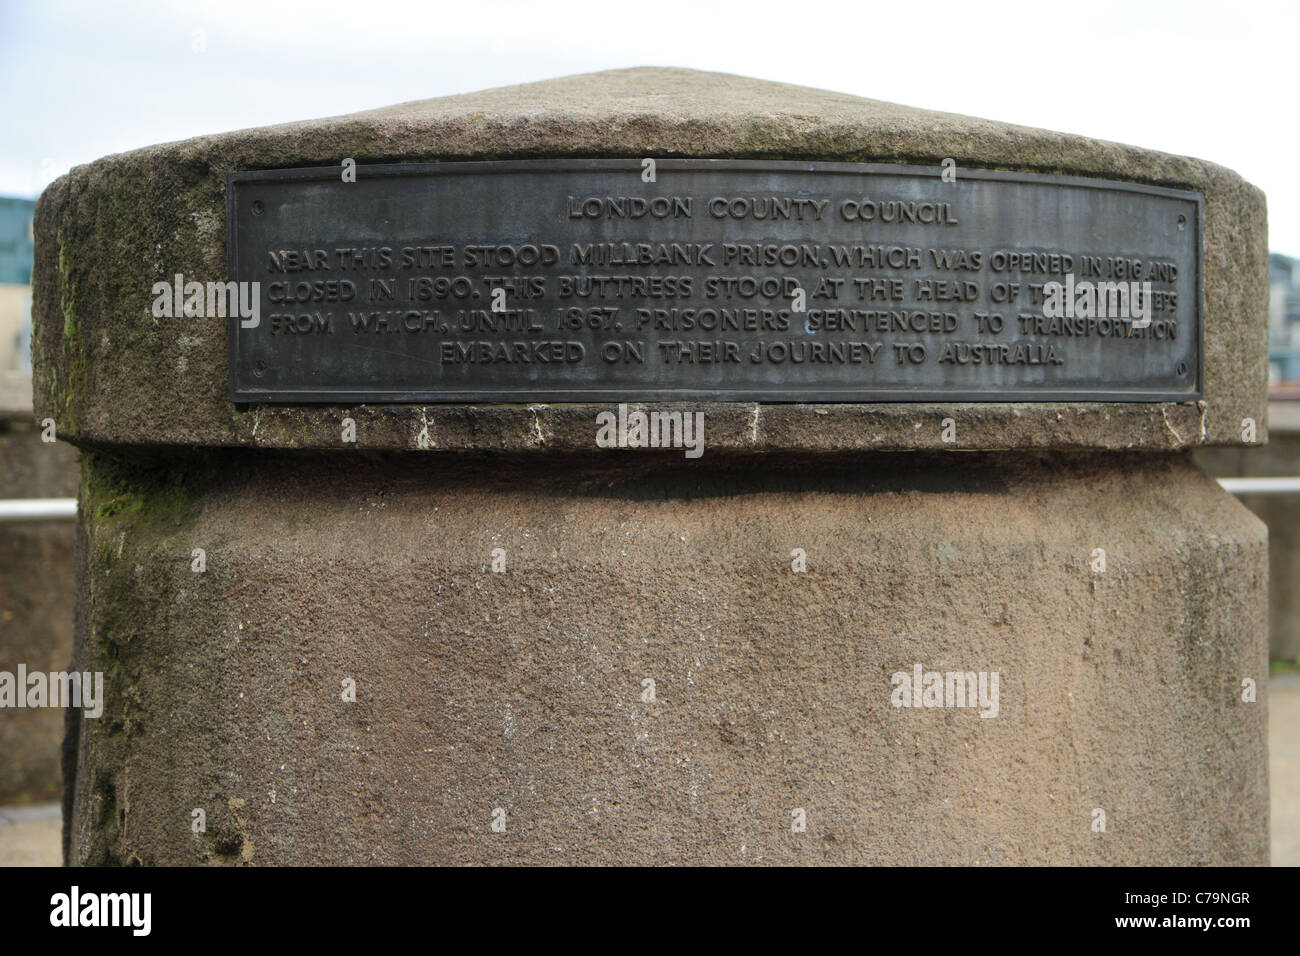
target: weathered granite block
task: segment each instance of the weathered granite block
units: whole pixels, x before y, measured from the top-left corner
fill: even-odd
[[[1245,417],[1265,436],[1266,238],[1263,195],[1229,171],[1199,160],[789,86],[680,70],[629,70],[412,104],[347,117],[208,137],[102,159],[54,183],[38,204],[34,308],[38,409],[84,450],[77,664],[109,675],[105,716],[74,723],[67,748],[75,774],[65,847],[69,863],[766,862],[925,863],[1267,863],[1266,715],[1266,628],[1267,544],[1263,525],[1190,462],[1191,447],[1241,443]],[[708,454],[694,463],[673,452],[597,451],[594,404],[236,406],[230,402],[225,324],[153,318],[151,286],[173,274],[224,278],[227,171],[405,161],[643,155],[884,161],[1053,172],[1191,189],[1203,193],[1204,401],[1196,403],[693,404],[709,421]],[[903,707],[895,693],[915,668],[1000,677],[996,718],[971,707]],[[356,424],[356,444],[339,442],[344,418]]]

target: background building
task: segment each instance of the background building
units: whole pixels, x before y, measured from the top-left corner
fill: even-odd
[[[11,197],[0,197],[0,372],[30,371],[31,301],[31,277],[34,244],[32,226],[35,201]]]
[[[1291,389],[1300,390],[1300,260],[1273,252],[1270,256],[1270,378],[1273,383],[1296,383]]]

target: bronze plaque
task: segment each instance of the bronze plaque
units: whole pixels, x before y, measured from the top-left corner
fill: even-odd
[[[961,168],[813,162],[601,159],[386,165],[229,173],[228,185],[229,279],[257,284],[255,317],[230,316],[231,396],[238,403],[673,401],[677,400],[856,402],[927,401],[1185,401],[1199,399],[1201,367],[1200,196],[1196,193],[1100,180]]]

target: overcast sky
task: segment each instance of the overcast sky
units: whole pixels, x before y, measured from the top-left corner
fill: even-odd
[[[916,0],[796,3],[645,0],[491,2],[274,0],[207,2],[0,0],[0,77],[6,121],[0,125],[0,194],[33,196],[69,167],[115,152],[195,135],[343,113],[400,102],[595,70],[642,65],[672,65],[742,74],[1107,139],[1208,159],[1235,169],[1268,194],[1272,249],[1300,257],[1300,191],[1296,168],[1300,146],[1300,4],[1297,0],[1028,2]],[[197,30],[205,50],[194,52]]]

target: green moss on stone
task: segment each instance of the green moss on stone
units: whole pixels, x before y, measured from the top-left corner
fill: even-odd
[[[77,296],[71,261],[63,234],[60,232],[58,239],[58,280],[60,309],[63,317],[62,366],[65,371],[66,382],[63,390],[62,420],[57,423],[61,431],[76,432],[72,411],[75,405],[80,408],[80,393],[87,379],[86,357],[81,341],[81,326],[77,311]]]
[[[176,527],[185,523],[193,516],[197,499],[216,478],[214,470],[206,462],[188,461],[156,463],[139,463],[104,452],[87,451],[83,456],[83,512],[105,522],[125,521],[141,531],[147,526],[162,531],[168,526]],[[101,531],[106,527],[100,525],[92,530]]]

